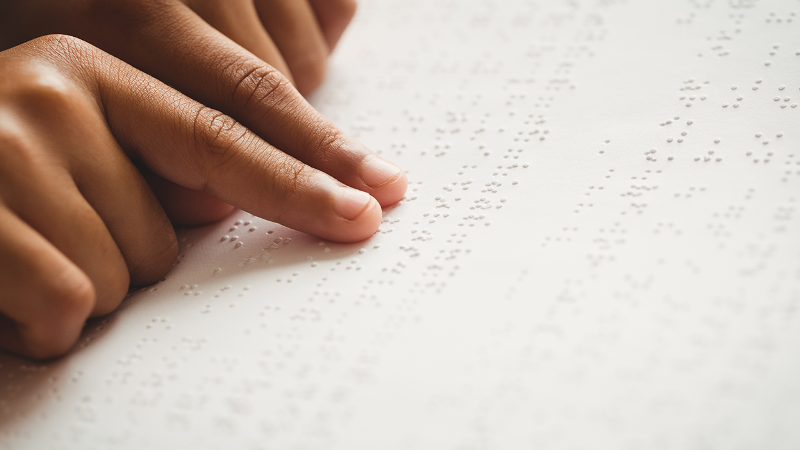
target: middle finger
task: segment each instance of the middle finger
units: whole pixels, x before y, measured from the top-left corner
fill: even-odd
[[[293,76],[283,56],[273,40],[267,33],[259,18],[252,0],[183,0],[189,7],[209,24],[232,40],[277,69],[292,82]]]
[[[175,2],[151,8],[132,18],[124,8],[115,9],[116,1],[108,5],[110,12],[93,20],[106,20],[119,26],[104,28],[102,35],[93,35],[91,41],[114,42],[115,53],[135,66],[176,88],[197,101],[232,116],[272,145],[305,163],[327,173],[343,183],[368,193],[384,206],[394,204],[403,198],[407,185],[407,178],[399,168],[381,159],[356,140],[342,133],[308,104],[276,70],[214,29],[183,3]],[[91,23],[79,24],[80,29],[91,29]]]

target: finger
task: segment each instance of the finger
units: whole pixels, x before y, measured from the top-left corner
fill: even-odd
[[[131,30],[124,27],[107,29],[108,34],[104,39],[131,46],[117,49],[117,53],[163,81],[202,103],[232,116],[271,144],[307,164],[331,175],[345,184],[367,192],[385,206],[393,204],[402,199],[407,187],[407,178],[400,169],[381,159],[357,141],[343,134],[311,107],[288,83],[278,72],[213,29],[183,4],[176,4],[168,13],[152,14],[146,24],[134,25]],[[175,29],[183,30],[174,44],[164,45],[162,35],[172,35]],[[120,18],[108,17],[112,23],[123,23]]]
[[[126,294],[129,287],[128,271],[123,257],[104,223],[79,192],[68,171],[69,158],[58,160],[47,154],[48,146],[81,146],[80,136],[62,132],[66,124],[64,117],[70,117],[63,89],[47,71],[47,67],[40,67],[39,75],[29,73],[30,89],[16,94],[15,101],[20,104],[5,103],[6,109],[0,111],[0,147],[3,163],[0,167],[0,195],[8,209],[34,229],[83,271],[90,279],[97,299],[94,303],[93,314],[102,314],[113,309]],[[40,122],[22,119],[27,115],[36,117]]]
[[[27,79],[26,85],[16,88],[12,101],[7,102],[10,111],[0,126],[0,135],[6,137],[5,163],[0,190],[5,192],[9,208],[41,233],[88,274],[98,292],[94,315],[106,314],[118,306],[131,284],[147,284],[157,281],[170,269],[177,254],[177,242],[171,225],[146,183],[114,139],[96,102],[77,86],[72,85],[52,67],[20,65],[16,70]],[[35,160],[45,160],[50,164],[35,164]],[[15,186],[29,186],[21,192]]]
[[[376,231],[381,219],[380,205],[368,194],[343,185],[328,175],[308,166],[273,147],[230,117],[208,108],[150,77],[98,51],[95,78],[98,82],[96,98],[102,99],[108,122],[118,141],[158,175],[187,188],[205,192],[259,216],[307,232],[336,241],[356,241],[368,238]],[[127,81],[123,88],[115,81],[120,77]]]
[[[130,284],[129,272],[124,258],[102,220],[81,195],[75,186],[71,185],[68,174],[61,177],[50,175],[50,179],[36,174],[29,174],[28,180],[35,180],[26,191],[9,193],[4,187],[3,193],[10,209],[56,247],[62,253],[79,267],[90,279],[96,293],[96,301],[91,315],[103,315],[117,307],[128,291]]]
[[[77,188],[102,221],[123,257],[130,277],[130,285],[137,286],[155,283],[166,275],[173,265],[178,253],[178,244],[173,226],[142,175],[120,147],[109,130],[101,111],[87,107],[81,109],[80,121],[70,124],[71,135],[60,134],[63,147],[65,137],[78,138],[83,144],[76,158],[78,162],[73,164],[71,173]],[[100,297],[96,314],[101,315],[116,308],[123,297],[111,298]]]
[[[293,77],[288,65],[279,50],[262,25],[252,0],[185,0],[186,4],[196,13],[209,24],[235,42],[278,70],[292,82]]]
[[[280,50],[294,76],[298,91],[304,95],[310,94],[321,84],[325,76],[328,56],[330,51],[313,11],[306,0],[255,0],[255,6],[262,23]]]
[[[77,340],[84,324],[94,306],[95,296],[91,281],[75,264],[27,224],[15,216],[0,204],[0,287],[0,344],[1,348],[23,356],[44,359],[64,354]]]
[[[357,3],[355,0],[308,0],[311,6],[328,45],[329,51],[333,51],[345,30],[356,13]]]

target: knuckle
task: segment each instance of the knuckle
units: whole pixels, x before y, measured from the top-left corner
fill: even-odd
[[[40,37],[32,41],[32,45],[50,56],[74,63],[74,61],[87,61],[98,52],[98,49],[90,44],[76,37],[62,34],[53,34]]]
[[[239,162],[241,154],[247,146],[252,137],[246,128],[234,119],[218,111],[203,106],[198,109],[193,122],[195,145],[199,159],[194,159],[197,165],[197,173],[202,174],[202,180],[201,191],[207,191],[214,179],[227,172],[228,167]]]
[[[19,86],[16,95],[17,99],[24,103],[27,109],[37,113],[44,113],[61,115],[70,113],[76,106],[75,102],[76,98],[74,90],[70,85],[63,80],[53,79],[42,74],[31,78]]]
[[[47,166],[43,162],[53,163],[43,158],[41,152],[36,146],[33,138],[26,133],[19,127],[15,127],[10,123],[0,120],[0,161],[0,190],[4,194],[12,194],[4,197],[4,201],[10,204],[16,204],[26,198],[19,193],[20,183],[36,183],[48,179],[45,173]]]
[[[40,67],[25,67],[20,70],[12,85],[3,90],[2,94],[5,98],[5,108],[10,110],[7,116],[15,116],[19,119],[24,118],[29,120],[34,119],[38,122],[45,120],[56,120],[60,123],[78,113],[83,108],[82,95],[78,88],[61,72]]]
[[[193,124],[193,133],[197,146],[218,160],[221,158],[223,161],[230,157],[236,146],[245,136],[248,131],[234,119],[220,112],[204,106],[197,109]]]
[[[0,119],[0,156],[5,163],[0,165],[0,169],[7,168],[11,168],[8,166],[17,165],[23,161],[15,161],[14,165],[10,162],[17,159],[22,156],[25,160],[30,160],[32,149],[27,135],[23,132],[21,127],[13,121]],[[29,161],[25,166],[28,166],[33,161]]]
[[[266,65],[259,64],[255,67],[244,70],[238,75],[238,79],[234,86],[233,97],[234,103],[246,112],[256,110],[264,114],[269,110],[279,105],[286,105],[294,96],[294,89],[288,79],[275,69]]]
[[[85,321],[94,305],[95,299],[95,293],[92,282],[83,274],[68,283],[48,283],[43,285],[44,292],[48,297],[52,306],[51,314],[34,324],[27,326],[22,338],[31,357],[39,359],[46,359],[59,356],[67,352],[76,342]]]
[[[317,132],[309,134],[316,137],[314,141],[310,142],[308,147],[315,159],[323,161],[335,161],[339,154],[337,150],[343,146],[342,140],[345,135],[337,129],[333,128],[328,124],[321,123],[317,125]]]
[[[58,277],[52,278],[50,282],[46,283],[44,286],[46,294],[52,299],[53,309],[57,312],[56,316],[61,317],[87,317],[89,313],[94,306],[95,300],[95,289],[90,279],[83,272],[70,271],[69,275],[70,279],[66,281],[66,276],[61,277],[61,283]]]
[[[270,196],[275,199],[279,199],[282,205],[293,205],[299,203],[302,196],[306,190],[305,187],[312,184],[313,171],[306,165],[286,155],[282,155],[275,158],[279,158],[273,161],[271,165],[276,176],[271,177],[271,185],[269,189]],[[286,215],[292,213],[291,208],[275,208],[272,212],[272,219],[280,223],[284,221]]]
[[[283,185],[283,198],[290,200],[299,196],[302,191],[302,187],[308,184],[308,173],[306,165],[295,161],[288,161],[282,166],[282,171],[285,175],[285,181]]]

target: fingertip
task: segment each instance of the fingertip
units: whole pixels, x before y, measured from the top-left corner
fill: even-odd
[[[389,206],[401,201],[407,189],[408,181],[407,176],[404,171],[397,166],[382,158],[375,155],[367,156],[361,166],[360,173],[360,178],[370,189],[370,194],[383,206]]]
[[[393,205],[402,200],[407,190],[408,184],[408,178],[406,172],[401,172],[397,177],[390,182],[380,188],[375,190],[372,194],[380,204],[381,206],[385,207]]]
[[[336,215],[333,226],[327,228],[319,235],[328,239],[339,242],[356,242],[364,240],[372,236],[377,230],[382,219],[382,212],[381,207],[377,200],[365,192],[347,187],[341,187],[334,202],[334,209]]]
[[[348,221],[352,221],[356,219],[364,212],[371,202],[371,196],[365,192],[343,186],[339,188],[336,197],[334,204],[334,209],[340,217]]]

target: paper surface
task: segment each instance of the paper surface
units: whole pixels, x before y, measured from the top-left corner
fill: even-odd
[[[405,201],[387,210],[380,230],[370,241],[349,245],[326,242],[239,212],[213,226],[182,231],[179,262],[162,283],[134,292],[117,313],[89,325],[77,348],[64,359],[44,364],[0,355],[0,449],[235,448],[246,449],[772,449],[800,449],[800,71],[800,4],[796,1],[361,1],[358,15],[333,58],[327,83],[311,100],[330,120],[409,172],[410,186]]]

